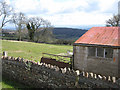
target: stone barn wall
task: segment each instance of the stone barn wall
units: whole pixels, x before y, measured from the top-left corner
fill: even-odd
[[[88,47],[75,45],[73,49],[74,49],[74,69],[78,69],[83,71],[92,72],[98,74],[107,76],[111,76],[120,77],[120,73],[118,71],[118,65],[119,67],[118,63],[119,65],[118,58],[118,49],[114,49],[113,52],[113,59],[115,56],[115,61],[112,59],[106,58],[92,57],[88,56]]]

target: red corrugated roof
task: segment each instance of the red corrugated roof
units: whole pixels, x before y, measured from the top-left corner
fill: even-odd
[[[76,41],[75,43],[91,44],[106,45],[116,46],[120,46],[120,27],[94,27],[89,30]]]

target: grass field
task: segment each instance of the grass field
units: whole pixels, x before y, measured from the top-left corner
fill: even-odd
[[[42,53],[59,54],[62,53],[67,53],[67,50],[71,50],[71,52],[73,48],[72,46],[64,45],[60,45],[44,44],[37,43],[27,42],[20,42],[14,41],[2,40],[2,51],[6,51],[8,52],[8,56],[19,57],[19,56],[26,59],[41,61],[40,60],[42,56]]]
[[[27,42],[19,41],[21,42],[16,41],[4,40],[2,40],[2,51],[6,51],[8,52],[8,56],[19,57],[26,59],[38,61],[40,61],[41,57],[42,57],[42,53],[58,54],[62,53],[66,53],[67,51],[68,50],[73,51],[73,47],[72,46],[64,45],[59,45],[45,44],[37,43]],[[7,83],[6,79],[3,79],[2,84],[3,88],[15,88],[15,86],[20,87],[21,89],[21,85],[17,84],[13,83],[15,82],[8,81]]]

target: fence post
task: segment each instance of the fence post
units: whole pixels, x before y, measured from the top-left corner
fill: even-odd
[[[5,50],[3,53],[4,58],[5,57],[9,56],[8,55],[8,54]]]
[[[74,67],[74,53],[71,58],[70,56],[71,65],[71,69],[75,68]]]

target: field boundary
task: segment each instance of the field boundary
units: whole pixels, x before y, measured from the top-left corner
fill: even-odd
[[[84,74],[86,74],[86,72],[80,72],[79,70],[75,70],[68,68],[59,68],[59,67],[48,64],[42,63],[38,63],[33,61],[22,59],[24,58],[16,57],[18,58],[10,57],[6,57],[2,56],[2,66],[3,72],[1,73],[5,76],[7,75],[11,80],[15,80],[21,83],[29,86],[33,86],[35,88],[43,88],[41,87],[48,88],[71,88],[82,87],[86,87],[87,84],[87,87],[101,87],[112,88],[116,88],[120,87],[119,84],[120,84],[119,80],[115,82],[111,81],[112,80],[106,81],[108,80],[103,80],[103,79],[99,77],[95,79],[92,75],[88,77]]]

